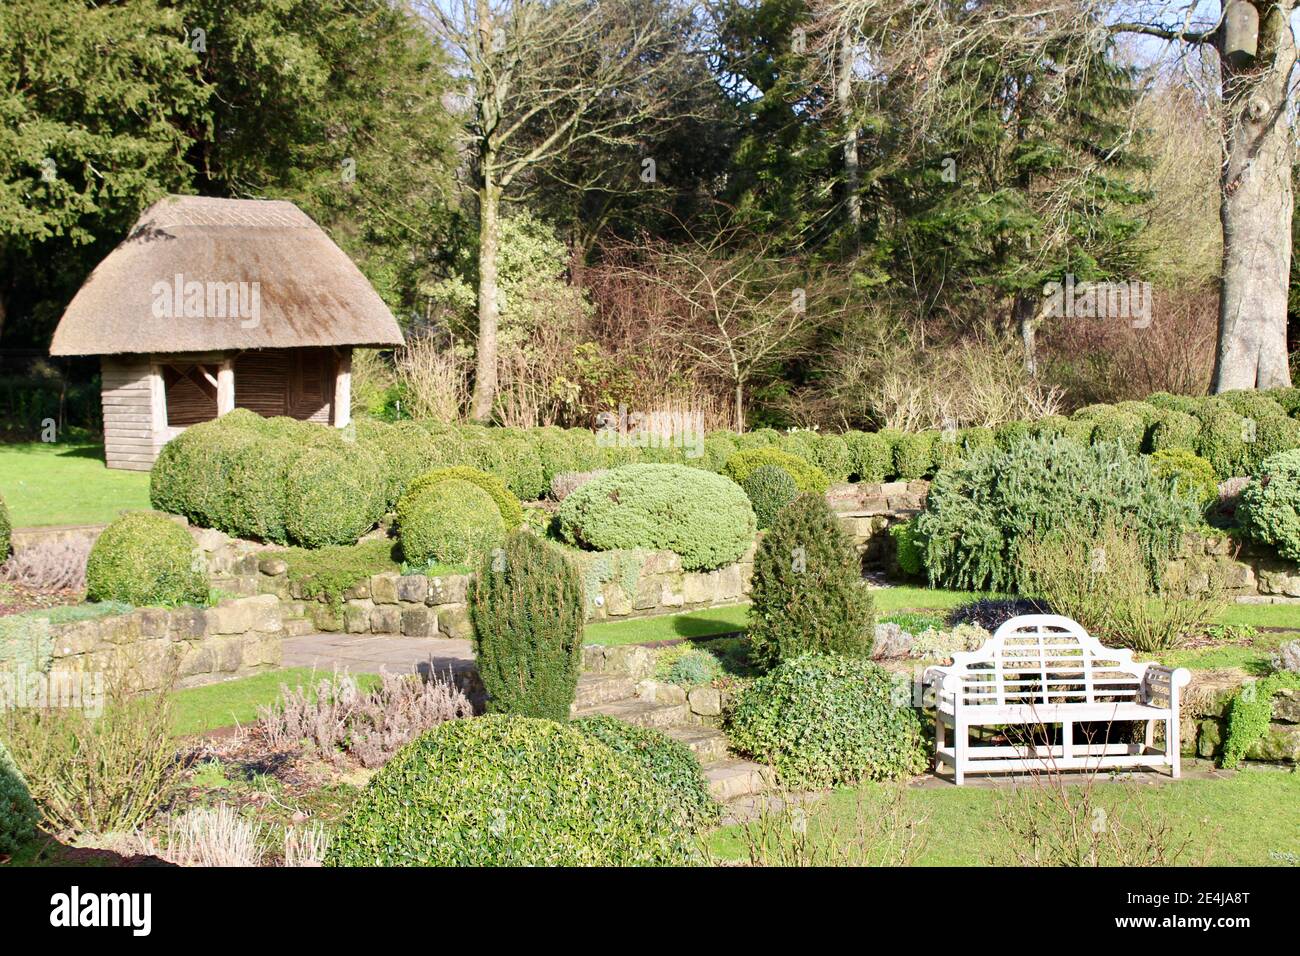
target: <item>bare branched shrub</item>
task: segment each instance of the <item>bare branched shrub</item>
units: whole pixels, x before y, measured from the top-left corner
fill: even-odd
[[[354,414],[376,410],[382,406],[389,389],[396,384],[394,369],[378,350],[358,348],[353,350],[351,368],[351,390],[352,410]]]
[[[411,337],[407,345],[394,353],[394,377],[404,401],[404,412],[411,417],[446,422],[458,421],[470,395],[469,379],[473,360],[459,353],[454,345],[429,337]]]
[[[212,808],[195,808],[169,821],[165,836],[165,845],[145,844],[149,852],[177,865],[191,867],[253,867],[261,865],[264,855],[259,842],[262,835],[262,825],[241,816],[234,808],[223,804]]]
[[[797,795],[786,792],[772,793],[761,807],[755,819],[740,826],[748,865],[782,867],[864,866],[913,866],[923,848],[924,816],[916,816],[908,805],[906,787],[899,785],[882,785],[871,790],[857,790],[852,815],[848,820],[825,807],[810,806]]]
[[[329,834],[323,827],[315,825],[301,827],[293,826],[286,828],[284,846],[284,867],[319,867],[323,865],[324,857],[329,845]]]
[[[423,731],[448,720],[472,716],[472,704],[449,676],[423,680],[417,675],[383,675],[379,687],[364,693],[351,675],[337,673],[331,678],[324,678],[312,689],[282,687],[280,699],[275,705],[259,710],[258,725],[272,747],[287,749],[306,743],[322,756],[330,760],[348,752],[368,768],[382,765],[394,752]]]
[[[89,539],[79,537],[43,540],[17,550],[0,567],[0,580],[43,590],[84,590],[86,564],[91,546]]]

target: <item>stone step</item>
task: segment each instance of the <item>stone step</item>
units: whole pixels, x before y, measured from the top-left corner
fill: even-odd
[[[571,710],[576,711],[595,707],[602,704],[634,698],[636,681],[626,676],[591,674],[582,674],[578,679],[574,704]]]
[[[663,704],[639,700],[618,700],[585,708],[578,708],[573,713],[574,718],[602,714],[614,717],[632,725],[661,729],[694,723],[694,717],[687,704]]]
[[[689,747],[703,766],[721,762],[728,760],[727,740],[723,732],[715,728],[704,726],[670,727],[663,731],[669,736]]]
[[[764,792],[772,787],[773,782],[769,768],[753,762],[737,758],[731,758],[704,767],[704,771],[711,795],[722,804]]]

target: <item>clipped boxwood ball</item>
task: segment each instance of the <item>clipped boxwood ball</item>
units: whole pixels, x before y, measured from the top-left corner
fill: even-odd
[[[616,468],[587,482],[565,498],[558,512],[559,531],[568,542],[595,550],[635,549],[670,550],[680,555],[685,570],[714,569],[737,561],[752,544],[756,520],[747,495],[732,479],[679,464],[639,464]]]
[[[367,450],[358,443],[344,450],[310,449],[301,454],[290,470],[286,490],[285,527],[291,542],[309,548],[352,544],[377,525],[386,508],[388,491],[386,482],[378,478],[384,471]]]
[[[682,825],[696,833],[716,823],[720,816],[720,807],[710,794],[700,763],[688,746],[656,729],[635,726],[607,715],[596,715],[573,721],[574,727],[634,761],[671,799],[674,811],[678,814]]]
[[[782,785],[796,789],[817,789],[868,780],[896,779],[922,772],[927,765],[919,718],[911,703],[910,685],[868,660],[833,655],[807,655],[784,662],[744,690],[726,728],[733,748],[773,767]]]
[[[450,479],[465,481],[477,486],[491,497],[497,506],[506,530],[512,530],[520,526],[524,520],[522,504],[501,479],[478,469],[465,466],[452,466],[434,469],[419,476],[407,486],[404,497],[409,498],[419,491]],[[399,521],[403,505],[399,501],[398,509]]]
[[[778,512],[797,497],[798,490],[794,480],[786,470],[777,465],[764,465],[754,470],[741,485],[753,506],[758,529],[765,529],[771,526]]]
[[[162,515],[139,512],[126,514],[116,519],[99,535],[88,556],[86,574],[88,599],[96,602],[115,601],[137,606],[168,606],[205,603],[208,592],[206,577],[195,561],[195,544],[186,529]]]
[[[788,472],[795,481],[799,492],[825,493],[829,487],[829,479],[823,471],[803,458],[774,447],[760,447],[740,451],[728,458],[721,473],[736,483],[742,483],[754,470],[765,465],[776,465]]]
[[[335,832],[325,859],[326,866],[576,866],[679,865],[691,862],[691,832],[681,825],[672,802],[636,764],[573,726],[538,718],[488,716],[443,722],[405,747],[373,777]]]
[[[412,565],[426,565],[433,562],[462,565],[474,563],[503,539],[506,530],[497,503],[479,485],[453,477],[409,492],[399,501],[398,526],[403,556]]]

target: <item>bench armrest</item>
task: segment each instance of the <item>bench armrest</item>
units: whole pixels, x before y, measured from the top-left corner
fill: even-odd
[[[1178,690],[1189,685],[1191,678],[1191,672],[1185,668],[1172,668],[1160,664],[1152,663],[1147,666],[1144,683],[1147,700],[1151,698],[1150,683],[1153,676],[1159,678],[1163,683],[1167,683],[1172,709],[1177,709]]]

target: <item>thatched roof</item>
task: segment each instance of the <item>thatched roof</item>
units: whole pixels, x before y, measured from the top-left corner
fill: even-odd
[[[169,196],[146,209],[126,239],[95,268],[66,310],[51,342],[51,355],[201,352],[310,346],[385,346],[402,344],[402,337],[393,315],[358,268],[318,225],[290,202]]]

